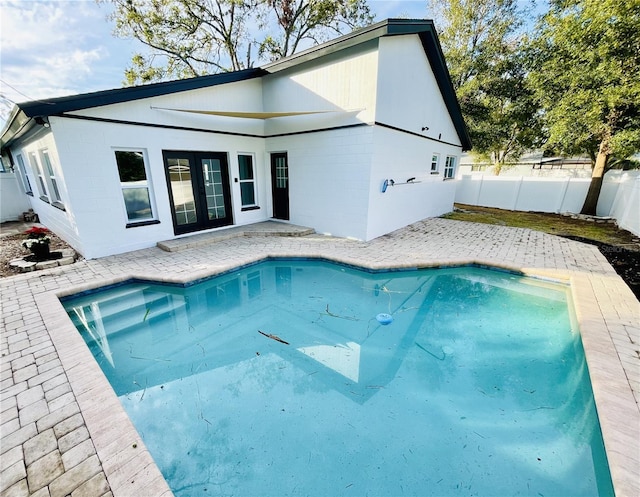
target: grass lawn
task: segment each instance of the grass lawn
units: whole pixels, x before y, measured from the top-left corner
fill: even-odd
[[[625,282],[640,302],[640,238],[629,231],[620,229],[613,223],[590,221],[578,219],[558,214],[511,211],[493,208],[456,204],[454,212],[447,214],[441,217],[448,219],[506,226],[526,228],[564,237],[595,245]]]
[[[598,222],[575,219],[560,214],[511,211],[493,208],[456,204],[456,210],[441,217],[449,219],[515,227],[527,228],[561,236],[573,236],[617,246],[624,246],[632,249],[634,245],[640,250],[640,241],[639,237],[628,231],[620,229],[613,223]]]

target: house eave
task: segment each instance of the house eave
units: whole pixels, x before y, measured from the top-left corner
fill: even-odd
[[[32,130],[35,125],[35,120],[30,117],[17,105],[15,105],[0,135],[0,150],[4,151],[9,146],[14,142]]]
[[[127,102],[142,99],[211,87],[224,84],[249,80],[263,76],[265,72],[259,68],[251,68],[246,70],[202,76],[179,80],[169,81],[137,86],[113,89],[42,100],[32,101],[16,104],[27,117],[46,117],[91,108]]]

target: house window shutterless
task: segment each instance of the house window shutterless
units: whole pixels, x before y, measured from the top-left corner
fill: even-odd
[[[447,156],[446,158],[444,172],[444,179],[453,179],[455,176],[455,165],[456,157],[452,156]]]
[[[47,182],[51,196],[50,200],[52,201],[54,205],[62,206],[61,198],[60,193],[58,187],[58,182],[56,178],[54,170],[49,153],[47,149],[39,150],[41,162],[44,166],[44,171],[46,175],[45,179]]]
[[[432,174],[438,174],[439,165],[440,155],[436,153],[435,153],[433,154],[432,155],[431,161],[430,172]]]
[[[145,158],[145,153],[141,150],[116,150],[115,155],[128,222],[127,226],[129,227],[140,223],[141,224],[154,219],[154,215],[151,200],[150,188],[148,180],[147,168]]]
[[[242,208],[246,210],[257,206],[257,202],[253,155],[244,154],[238,155],[239,175],[239,179]]]
[[[31,164],[32,169],[36,172],[38,179],[38,187],[41,199],[48,202],[48,195],[47,191],[46,182],[43,171],[41,165],[37,159],[35,152],[29,152],[29,160]]]
[[[16,155],[16,160],[18,168],[19,177],[20,177],[26,194],[33,195],[32,190],[31,184],[28,176],[26,170],[24,162],[22,155]]]

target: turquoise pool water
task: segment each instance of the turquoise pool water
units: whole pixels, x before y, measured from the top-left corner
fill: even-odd
[[[470,267],[373,273],[322,261],[271,260],[187,286],[134,282],[64,299],[65,308],[94,355],[172,489],[175,495],[309,496],[442,496],[455,495],[610,496],[613,491],[581,342],[568,308],[567,288],[503,272]],[[376,316],[388,313],[394,320],[384,326]]]

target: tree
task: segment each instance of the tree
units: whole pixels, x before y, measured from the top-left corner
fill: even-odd
[[[549,136],[548,146],[565,154],[589,153],[593,163],[591,182],[581,213],[595,215],[604,174],[616,162],[628,158],[640,149],[640,0],[552,0],[549,12],[540,21],[532,48],[532,80],[538,97],[542,103]]]
[[[134,54],[132,64],[125,73],[127,84],[191,77],[207,74],[239,70],[252,67],[258,58],[275,59],[292,54],[304,45],[324,41],[330,37],[370,23],[374,19],[365,0],[96,0],[100,3],[111,3],[115,8],[111,17],[115,24],[114,34],[119,37],[137,39],[151,49],[148,54]]]
[[[299,0],[268,0],[262,4],[267,8],[262,17],[263,21],[261,27],[268,28],[274,17],[280,29],[277,35],[266,37],[262,42],[260,48],[260,55],[267,55],[270,60],[276,60],[296,52],[302,42],[307,41],[317,44],[327,41],[331,36],[340,35],[355,28],[366,26],[372,22],[374,18],[365,0],[348,0],[344,1],[328,0],[303,1]]]
[[[431,0],[431,9],[435,12],[444,54],[471,138],[476,155],[493,162],[495,175],[499,173],[508,162],[517,160],[525,150],[535,147],[540,140],[538,106],[532,90],[528,87],[522,47],[523,34],[522,29],[524,12],[517,9],[518,0]]]

